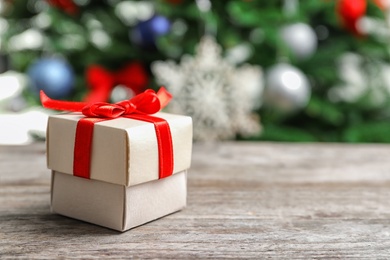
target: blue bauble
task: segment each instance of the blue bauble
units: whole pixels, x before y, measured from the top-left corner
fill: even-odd
[[[30,85],[33,91],[38,94],[40,90],[43,90],[49,97],[58,99],[59,98],[63,98],[69,95],[72,91],[74,87],[74,83],[75,79],[74,73],[71,67],[67,62],[62,59],[58,58],[42,58],[33,63],[29,68],[27,73],[30,79]]]
[[[159,15],[154,15],[151,19],[138,23],[133,29],[130,34],[130,37],[134,43],[143,47],[149,48],[150,47],[155,47],[155,41],[158,36],[164,35],[168,33],[170,29],[171,25],[170,21],[166,17]]]

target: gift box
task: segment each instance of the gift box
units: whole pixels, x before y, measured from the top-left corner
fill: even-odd
[[[114,118],[90,118],[80,113],[63,114],[50,116],[48,121],[47,138],[47,165],[52,171],[51,206],[53,212],[120,231],[124,231],[151,221],[182,209],[186,206],[186,182],[187,170],[190,166],[192,149],[192,121],[190,117],[159,112],[151,115],[121,115]],[[87,128],[83,130],[83,123]]]

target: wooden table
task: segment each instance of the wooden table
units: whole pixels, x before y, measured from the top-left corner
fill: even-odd
[[[192,165],[188,182],[188,207],[184,210],[127,232],[122,233],[50,213],[49,205],[50,175],[45,164],[45,148],[42,143],[24,147],[0,147],[0,258],[36,258],[40,259],[65,258],[177,258],[181,259],[196,258],[336,258],[359,258],[384,259],[390,257],[390,146],[384,145],[299,144],[251,143],[240,142],[211,145],[195,145]]]

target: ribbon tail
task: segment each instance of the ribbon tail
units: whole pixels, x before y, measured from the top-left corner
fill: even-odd
[[[162,87],[158,90],[157,95],[157,96],[160,101],[160,105],[162,110],[169,102],[170,102],[172,98],[172,94],[167,91],[164,87]]]
[[[83,102],[76,102],[64,101],[56,100],[49,98],[41,89],[40,94],[40,99],[43,106],[44,107],[50,109],[59,110],[63,110],[73,112],[80,112],[87,104]]]

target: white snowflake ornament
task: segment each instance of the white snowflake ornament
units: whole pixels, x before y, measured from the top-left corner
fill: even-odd
[[[212,37],[206,36],[201,39],[194,57],[186,55],[182,57],[180,65],[170,61],[157,61],[152,64],[152,70],[157,79],[158,83],[164,85],[173,94],[174,98],[167,108],[170,112],[192,116],[194,124],[194,139],[201,141],[211,141],[234,138],[237,133],[246,136],[259,133],[260,125],[258,118],[251,110],[259,107],[263,88],[263,76],[261,68],[257,66],[245,65],[237,68],[221,56],[221,48]]]

